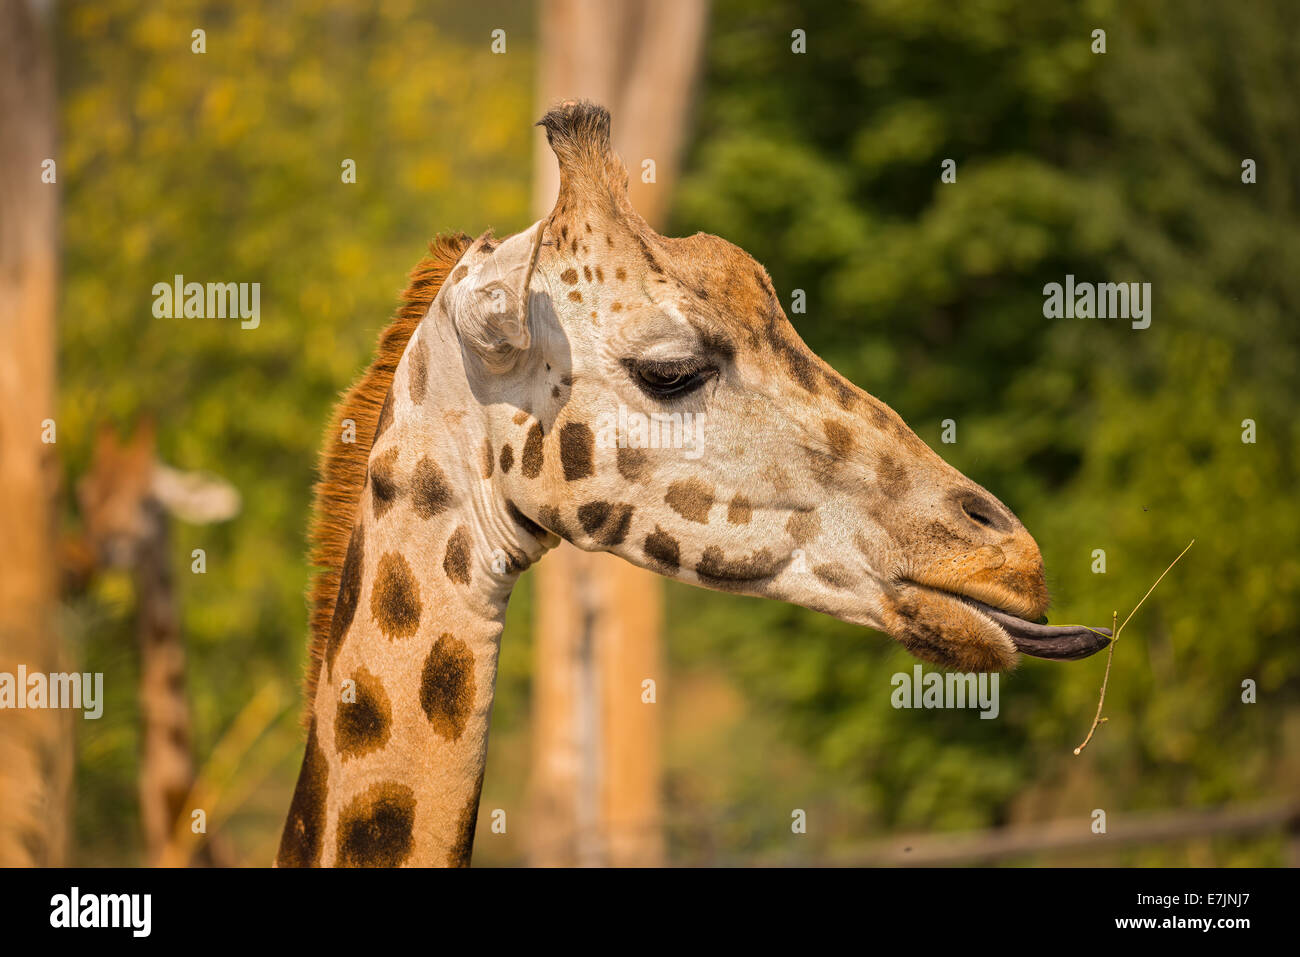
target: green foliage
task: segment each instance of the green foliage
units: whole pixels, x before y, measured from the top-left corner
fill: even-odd
[[[1300,217],[1293,154],[1300,136],[1284,90],[1300,59],[1291,4],[1091,3],[1066,7],[1011,0],[990,4],[751,4],[727,0],[716,5],[697,138],[677,204],[676,231],[718,231],[766,264],[788,306],[794,288],[807,290],[808,316],[791,316],[806,341],[852,379],[892,405],[935,449],[1014,508],[1041,543],[1056,599],[1053,621],[1108,622],[1113,608],[1125,613],[1192,536],[1199,542],[1138,615],[1117,651],[1103,730],[1082,758],[1071,756],[1094,711],[1103,659],[1070,666],[1030,661],[1002,683],[1003,718],[980,722],[974,714],[893,710],[889,677],[912,661],[878,637],[813,614],[673,589],[669,619],[679,662],[727,659],[751,700],[817,756],[817,788],[843,789],[845,803],[880,826],[924,829],[995,824],[1028,807],[1036,817],[1253,799],[1294,789],[1294,766],[1277,764],[1298,709],[1300,577],[1294,382]],[[1071,273],[1086,281],[1150,281],[1155,305],[1150,329],[1133,331],[1125,320],[1044,319],[1042,287]],[[808,54],[790,53],[789,31],[807,30]],[[1241,681],[1258,681],[1260,704],[1241,704]],[[1259,162],[1259,184],[1241,183],[1241,160]],[[1106,28],[1108,53],[1090,53],[1091,30]],[[958,443],[940,444],[940,422],[957,420]],[[1258,445],[1241,442],[1244,418],[1258,422]],[[1091,574],[1094,548],[1106,549],[1107,574]],[[940,183],[940,164],[956,159],[957,183]],[[738,811],[771,819],[747,795]]]

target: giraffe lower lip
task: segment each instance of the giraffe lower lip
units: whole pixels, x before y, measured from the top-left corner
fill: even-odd
[[[1088,657],[1106,647],[1110,642],[1110,630],[1106,628],[1091,629],[1080,625],[1052,626],[1028,621],[966,596],[953,594],[956,598],[973,607],[991,619],[1004,630],[1021,653],[1050,660],[1075,660]]]

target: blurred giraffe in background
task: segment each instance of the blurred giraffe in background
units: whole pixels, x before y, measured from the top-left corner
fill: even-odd
[[[64,577],[73,587],[85,584],[97,571],[113,569],[129,572],[134,582],[140,660],[139,699],[141,739],[138,787],[147,863],[156,864],[162,859],[182,816],[188,826],[186,802],[195,781],[190,703],[186,692],[185,651],[177,593],[171,567],[170,514],[194,525],[226,520],[239,510],[239,496],[229,484],[207,475],[180,472],[157,461],[154,425],[145,422],[128,442],[120,442],[111,429],[102,427],[97,436],[90,470],[76,485],[83,526],[82,535],[64,544]],[[196,857],[203,864],[219,863],[216,843],[210,834]]]

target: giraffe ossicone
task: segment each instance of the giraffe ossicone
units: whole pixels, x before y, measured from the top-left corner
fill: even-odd
[[[548,112],[541,122],[560,166],[560,189],[552,214],[510,238],[444,236],[413,275],[400,313],[381,338],[379,357],[336,410],[335,424],[350,418],[370,444],[330,442],[324,454],[313,531],[316,564],[307,752],[279,850],[279,865],[460,865],[469,863],[483,773],[500,635],[507,601],[517,576],[563,538],[694,585],[792,602],[892,635],[918,657],[966,672],[1007,669],[1024,653],[1049,658],[1086,657],[1109,641],[1092,629],[1034,624],[1049,604],[1041,557],[1033,539],[1008,508],[936,455],[888,406],[846,381],[805,346],[787,320],[766,271],[742,250],[711,234],[669,239],[654,232],[628,203],[626,170],[611,147],[606,110],[573,101]],[[618,420],[620,414],[709,423],[693,442],[597,441],[598,424]]]

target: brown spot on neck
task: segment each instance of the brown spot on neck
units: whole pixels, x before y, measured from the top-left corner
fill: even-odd
[[[370,467],[370,476],[373,512],[376,520],[382,518],[391,507],[399,493],[395,472],[395,468],[399,450],[394,446],[374,459]]]
[[[376,442],[391,425],[394,419],[392,394],[390,390],[386,395],[377,421],[374,439]]]
[[[305,757],[294,792],[276,860],[278,867],[317,867],[320,863],[325,827],[325,816],[328,782],[328,765],[317,738],[314,718],[308,732]]]
[[[434,643],[424,664],[419,695],[421,707],[435,732],[447,740],[458,740],[463,733],[474,706],[476,687],[473,653],[464,641],[444,632]]]
[[[339,815],[336,864],[341,867],[394,867],[403,863],[410,855],[413,844],[412,832],[415,810],[415,796],[411,788],[394,782],[376,782],[352,799]]]
[[[462,525],[455,530],[448,540],[443,566],[445,572],[450,580],[458,584],[465,585],[470,584],[471,577],[470,570],[470,541],[467,529]]]
[[[331,671],[334,660],[352,623],[360,599],[364,558],[364,529],[359,524],[354,527],[347,549],[340,575],[338,594],[325,650],[327,674]]]
[[[414,510],[421,519],[429,519],[446,511],[452,500],[452,492],[444,474],[437,464],[425,455],[417,464],[411,478],[411,503]]]
[[[390,640],[410,637],[417,629],[422,610],[418,584],[407,560],[400,553],[388,552],[381,557],[377,569],[376,580],[372,588],[370,605],[372,613],[381,630]]]
[[[483,771],[480,770],[475,788],[463,807],[458,817],[456,828],[456,836],[448,852],[447,863],[449,867],[466,868],[470,866],[483,780]]]
[[[341,696],[337,707],[334,728],[335,745],[343,760],[363,755],[381,748],[389,740],[391,725],[391,711],[389,699],[380,680],[363,666],[359,666],[351,676],[355,686],[353,695]]]

